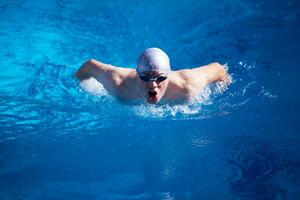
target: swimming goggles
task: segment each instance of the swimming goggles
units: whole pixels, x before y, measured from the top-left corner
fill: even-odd
[[[145,74],[139,74],[139,78],[143,81],[148,82],[153,81],[157,82],[161,82],[167,79],[167,75],[165,74],[161,74],[157,76],[153,77],[151,77]]]

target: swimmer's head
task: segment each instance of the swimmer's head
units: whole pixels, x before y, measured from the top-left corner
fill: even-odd
[[[169,80],[168,79],[168,74],[171,70],[169,58],[167,54],[160,49],[156,48],[149,48],[142,52],[138,59],[137,64],[137,73],[139,77],[142,81],[144,85],[145,90],[145,94],[146,100],[150,103],[158,103],[162,99],[165,94],[168,84]]]
[[[144,72],[156,72],[168,74],[171,70],[169,57],[168,56],[165,52],[158,48],[149,48],[145,50],[144,50],[137,60],[137,69],[138,74],[140,74]]]

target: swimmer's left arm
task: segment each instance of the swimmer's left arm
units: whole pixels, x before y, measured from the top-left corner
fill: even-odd
[[[206,84],[209,84],[213,82],[222,81],[229,85],[230,82],[229,77],[226,70],[225,70],[224,66],[216,62],[205,66],[200,67],[195,69],[196,70],[206,79]]]

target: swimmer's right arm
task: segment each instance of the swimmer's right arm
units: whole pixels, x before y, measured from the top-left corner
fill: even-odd
[[[97,79],[103,79],[102,75],[103,76],[105,76],[105,72],[111,71],[112,66],[110,65],[105,64],[93,59],[89,59],[91,60],[86,61],[75,74],[78,79],[81,80],[89,79],[89,78],[93,77]]]

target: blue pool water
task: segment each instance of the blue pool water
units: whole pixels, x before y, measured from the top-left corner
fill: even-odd
[[[15,199],[107,199],[117,200],[121,199],[210,200],[228,199],[233,200],[300,200],[300,135],[299,107],[300,19],[300,4],[298,0],[281,1],[220,0],[150,1],[130,0],[101,1],[57,0],[46,2],[34,0],[1,0],[0,5],[0,194],[0,200]],[[90,85],[80,85],[73,75],[85,60],[93,58],[119,66],[135,67],[136,58],[142,50],[153,46],[160,47],[168,53],[174,70],[198,66],[216,61],[226,64],[233,83],[227,88],[213,84],[201,94],[197,103],[182,105],[123,105],[100,89],[96,91],[88,92]]]

